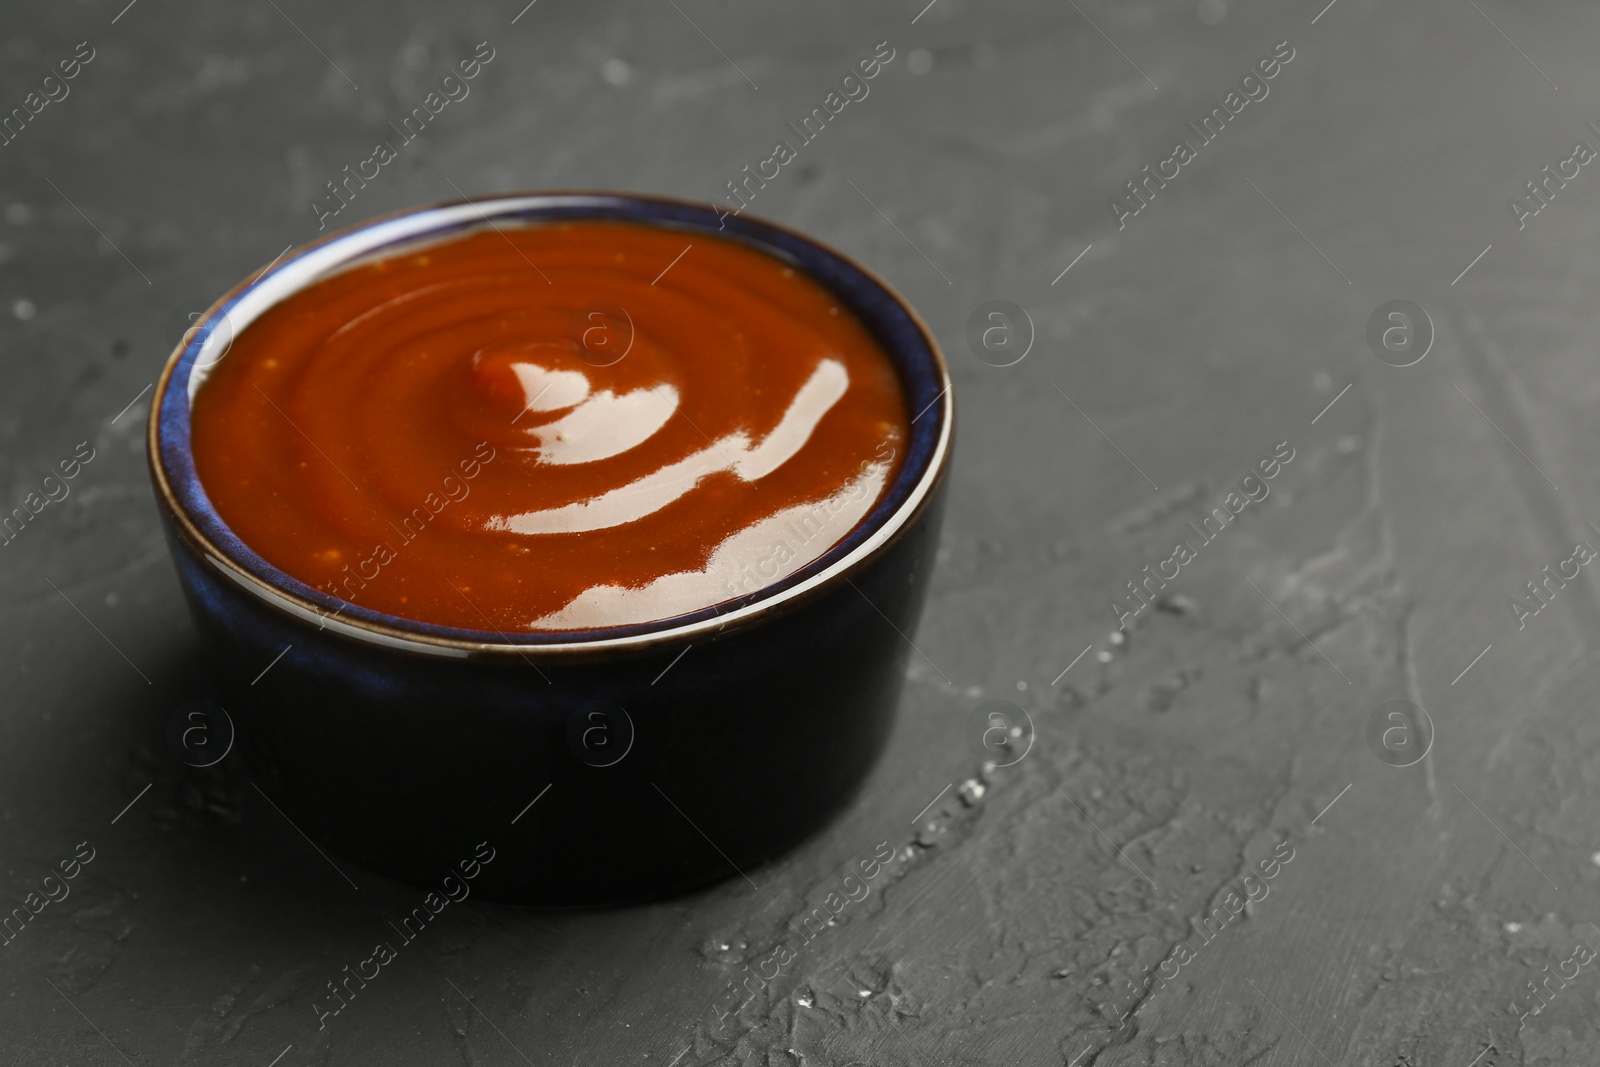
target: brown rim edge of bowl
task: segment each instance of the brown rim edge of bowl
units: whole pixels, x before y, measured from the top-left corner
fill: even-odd
[[[757,222],[817,246],[857,270],[898,303],[924,339],[944,386],[941,433],[928,467],[913,491],[921,491],[909,509],[890,514],[879,529],[896,524],[881,544],[836,572],[819,572],[817,586],[780,591],[773,599],[755,601],[740,610],[749,612],[737,620],[739,626],[761,622],[765,617],[794,608],[825,592],[825,586],[858,571],[886,552],[930,505],[946,475],[953,449],[954,388],[947,361],[939,344],[915,307],[880,275],[848,255],[796,229],[760,216],[751,216]],[[341,631],[352,640],[361,640],[361,631],[396,641],[487,656],[576,656],[647,648],[689,636],[713,639],[730,623],[713,619],[624,637],[541,644],[477,641],[424,634],[360,618],[341,618]],[[324,619],[329,618],[318,605],[251,573],[205,536],[176,498],[160,459],[160,409],[173,372],[188,344],[182,338],[168,356],[153,391],[147,426],[147,458],[160,502],[189,546],[228,570],[234,578],[252,587],[264,602],[281,610],[284,600]],[[443,208],[528,197],[587,197],[636,200],[717,209],[709,202],[651,194],[591,190],[542,190],[495,194],[480,201],[464,198],[416,205],[354,223],[293,250],[295,256],[381,222]],[[259,267],[215,300],[205,311],[206,319],[266,272]],[[536,631],[555,635],[564,631]]]

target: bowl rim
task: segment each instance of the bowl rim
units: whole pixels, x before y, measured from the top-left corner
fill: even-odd
[[[147,432],[147,455],[157,495],[180,537],[235,586],[268,605],[300,620],[369,644],[444,657],[560,655],[652,647],[663,643],[708,637],[734,624],[754,622],[787,610],[860,572],[907,530],[932,499],[949,463],[953,433],[954,389],[946,358],[925,322],[908,301],[876,273],[836,249],[800,231],[762,217],[728,211],[707,202],[648,194],[594,190],[539,190],[419,204],[364,220],[287,251],[266,267],[252,272],[212,303],[170,352],[153,390]],[[181,441],[169,441],[161,417],[176,373],[185,370],[186,412],[204,375],[193,377],[194,365],[213,338],[206,328],[268,282],[297,267],[305,277],[256,309],[241,331],[261,312],[356,261],[384,254],[383,250],[475,232],[511,215],[517,226],[585,219],[622,218],[628,207],[671,211],[676,215],[631,218],[638,224],[693,229],[748,242],[781,259],[786,252],[764,237],[785,238],[856,273],[906,319],[916,337],[930,365],[941,392],[912,418],[914,446],[916,421],[936,410],[937,431],[912,485],[895,507],[880,517],[883,499],[843,538],[815,560],[754,592],[661,620],[584,629],[505,632],[445,626],[368,609],[310,586],[265,560],[226,526],[192,470],[192,443],[185,419]],[[336,246],[408,221],[413,229],[341,257],[328,255]],[[235,544],[218,544],[191,512],[193,506],[205,513],[205,523],[223,531]],[[176,483],[167,466],[169,447],[189,466]],[[886,489],[886,497],[909,475],[914,447]],[[836,551],[855,536],[860,541],[840,556]],[[855,305],[851,295],[832,288],[844,304]],[[902,389],[911,405],[910,383],[902,379]],[[284,587],[280,580],[302,586],[306,592]],[[867,324],[881,345],[898,354]],[[806,270],[819,285],[829,284]]]

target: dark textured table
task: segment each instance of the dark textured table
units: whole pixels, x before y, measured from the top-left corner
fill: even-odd
[[[1600,477],[1595,470],[1599,268],[1581,258],[1597,236],[1600,9],[1575,3],[1150,2],[738,5],[708,1],[428,3],[13,3],[0,16],[0,194],[3,504],[14,512],[0,549],[5,696],[0,765],[5,922],[0,955],[0,1064],[936,1064],[1482,1067],[1599,1062],[1600,719],[1594,713]],[[683,900],[594,914],[453,905],[335,1015],[329,991],[420,894],[354,868],[348,881],[226,762],[204,771],[179,763],[164,739],[173,710],[198,692],[197,643],[160,536],[144,465],[147,392],[187,313],[318,229],[331,182],[365,159],[484,41],[493,58],[339,213],[337,225],[418,202],[520,188],[611,187],[717,200],[884,41],[894,58],[749,205],[844,249],[883,274],[923,311],[953,360],[960,427],[944,546],[890,750],[846,815],[782,861]],[[1033,730],[989,766],[974,743],[991,700],[1012,702]],[[886,855],[862,900],[835,897],[848,871]]]

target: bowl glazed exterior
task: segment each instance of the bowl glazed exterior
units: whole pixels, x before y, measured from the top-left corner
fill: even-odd
[[[509,196],[417,209],[363,224],[299,250],[219,300],[171,358],[154,394],[150,434],[151,475],[180,582],[206,648],[218,698],[238,727],[238,749],[260,788],[303,833],[364,868],[430,886],[468,856],[493,854],[477,873],[473,891],[490,898],[548,906],[617,904],[656,898],[749,872],[819,828],[852,797],[886,742],[937,546],[954,411],[944,360],[922,322],[886,285],[836,252],[775,224],[723,214],[708,206],[623,194],[562,193]],[[502,634],[420,624],[342,602],[275,569],[228,530],[204,493],[189,448],[189,406],[205,368],[226,354],[225,340],[262,310],[355,257],[496,222],[515,225],[570,218],[617,218],[734,236],[798,263],[860,317],[893,359],[915,419],[900,472],[862,524],[818,560],[761,591],[670,620],[602,630]]]

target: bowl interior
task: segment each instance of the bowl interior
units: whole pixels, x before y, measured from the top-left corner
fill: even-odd
[[[488,646],[532,646],[613,643],[720,625],[796,595],[845,570],[885,542],[931,490],[948,447],[953,409],[948,375],[938,348],[919,319],[883,282],[843,256],[798,233],[759,219],[729,216],[707,205],[617,194],[538,194],[501,197],[415,209],[365,223],[297,250],[226,295],[202,317],[173,356],[154,400],[152,439],[161,473],[177,506],[217,564],[244,587],[312,619],[337,614],[346,632],[433,644]],[[895,365],[913,419],[903,465],[881,499],[851,532],[810,564],[756,592],[669,619],[589,630],[499,632],[440,626],[366,609],[321,591],[280,570],[250,548],[221,519],[197,476],[190,444],[190,408],[209,368],[225,356],[234,336],[275,303],[358,260],[397,252],[404,246],[445,239],[488,226],[528,225],[575,219],[616,219],[716,234],[741,240],[792,263],[835,294],[865,325]]]

